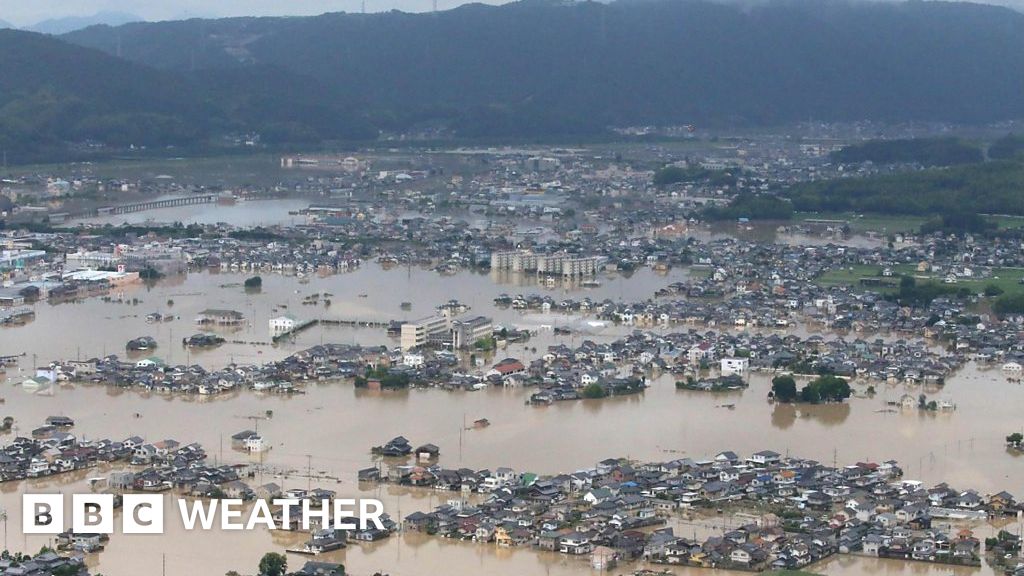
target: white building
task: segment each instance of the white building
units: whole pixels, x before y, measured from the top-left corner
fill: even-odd
[[[444,316],[432,316],[403,324],[401,330],[400,344],[403,351],[407,351],[425,345],[429,342],[444,340],[449,336],[450,328],[450,319]]]
[[[244,449],[248,452],[261,452],[267,450],[268,446],[265,440],[261,435],[253,434],[244,440]]]
[[[728,375],[740,373],[745,373],[749,368],[749,358],[731,358],[722,358],[720,362],[721,371],[722,375]]]
[[[422,366],[425,362],[424,355],[419,353],[407,353],[403,355],[402,361],[403,365],[414,368]]]
[[[271,332],[277,334],[294,330],[297,324],[297,319],[289,314],[286,314],[269,319],[269,328]]]
[[[495,270],[507,270],[515,272],[535,272],[541,275],[545,275],[569,277],[592,276],[596,273],[601,261],[600,257],[590,256],[577,256],[564,253],[550,254],[537,254],[527,250],[493,251],[491,257],[491,267]]]
[[[479,316],[479,317],[463,320],[453,320],[451,329],[452,335],[452,344],[454,349],[463,349],[468,348],[481,339],[490,339],[493,334],[493,325],[490,318]]]

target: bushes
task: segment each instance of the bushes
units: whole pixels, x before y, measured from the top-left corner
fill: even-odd
[[[1024,313],[1024,293],[1018,293],[1014,294],[1004,294],[998,297],[993,305],[993,309],[998,315],[1016,314],[1020,314]]]
[[[391,373],[387,368],[381,368],[377,369],[367,369],[365,376],[356,376],[354,384],[356,388],[365,388],[369,386],[370,380],[378,380],[382,389],[401,389],[408,388],[411,382],[410,375],[403,373]]]

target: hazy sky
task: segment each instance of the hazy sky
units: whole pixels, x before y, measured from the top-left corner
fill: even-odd
[[[176,19],[187,17],[215,17],[245,15],[308,15],[334,11],[358,12],[362,0],[22,0],[0,0],[0,19],[21,26],[29,25],[45,19],[72,16],[90,16],[101,11],[113,11],[130,13],[149,20]],[[406,11],[425,11],[431,9],[432,0],[366,0],[367,11],[398,9]],[[438,0],[438,7],[443,9],[462,4],[466,0]],[[500,3],[499,0],[482,0],[488,3]]]
[[[102,11],[124,12],[150,20],[181,19],[191,17],[216,17],[250,15],[311,15],[335,11],[359,12],[362,0],[0,0],[0,20],[5,20],[19,26],[28,26],[45,19],[75,16],[90,16]],[[429,11],[433,0],[365,0],[367,11],[381,11],[395,9],[412,12]],[[438,9],[448,9],[470,1],[492,4],[500,4],[509,0],[438,0]],[[978,3],[1007,5],[1019,9],[1024,9],[1024,0],[968,0]]]

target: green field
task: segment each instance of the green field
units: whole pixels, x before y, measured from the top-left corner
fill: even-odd
[[[1000,229],[1015,229],[1024,227],[1024,217],[1020,216],[1006,215],[991,215],[986,217],[991,221],[995,221]]]
[[[874,214],[837,213],[819,212],[796,212],[793,217],[795,221],[802,221],[808,219],[819,219],[842,220],[848,221],[851,231],[855,233],[862,233],[872,232],[888,234],[894,233],[917,232],[920,226],[929,219],[923,216],[889,216]]]
[[[846,268],[832,270],[818,277],[815,282],[821,286],[858,286],[860,278],[882,278],[883,267],[875,265],[856,265]],[[910,265],[893,267],[892,282],[898,282],[901,275],[915,275],[915,267]]]
[[[862,234],[870,232],[882,234],[909,233],[917,233],[922,225],[931,218],[924,216],[897,215],[891,216],[875,214],[859,214],[848,212],[831,213],[827,212],[796,212],[793,217],[795,221],[801,222],[808,219],[844,220],[848,222],[852,232]],[[1002,215],[986,215],[987,219],[996,223],[1000,229],[1012,229],[1024,227],[1024,216]]]
[[[1024,268],[995,268],[989,278],[969,279],[960,279],[952,286],[969,288],[972,292],[981,293],[988,285],[994,285],[998,287],[1005,293],[1015,293],[1024,292],[1024,284],[1020,283],[1024,275]],[[815,281],[819,286],[859,286],[860,278],[881,278],[883,267],[874,265],[858,265],[847,268],[832,270],[818,277]],[[916,266],[907,264],[893,267],[892,281],[898,282],[900,276],[907,275],[917,278],[919,282],[930,280],[940,282],[944,281],[942,275],[935,276],[930,273],[920,273],[916,271]],[[881,291],[891,291],[896,288],[882,288]]]
[[[159,175],[170,175],[179,183],[195,182],[208,185],[212,184],[233,185],[239,183],[272,183],[280,181],[283,170],[280,166],[280,157],[268,154],[253,154],[187,158],[146,157],[135,159],[115,159],[93,162],[18,166],[9,168],[7,172],[9,176],[23,176],[37,174],[51,174],[67,178],[86,176],[102,179],[124,179],[128,180],[151,179]]]

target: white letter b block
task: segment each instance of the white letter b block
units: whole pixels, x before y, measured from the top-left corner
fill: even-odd
[[[93,533],[110,534],[114,532],[114,494],[73,494],[72,499],[72,530],[77,533]]]
[[[63,494],[23,494],[22,499],[23,534],[58,534],[64,531],[63,502]]]

